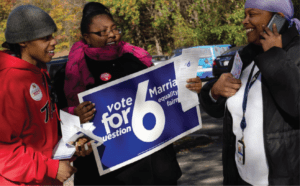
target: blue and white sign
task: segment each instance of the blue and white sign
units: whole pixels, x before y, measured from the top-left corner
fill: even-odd
[[[93,121],[96,128],[93,132],[96,136],[102,137],[104,144],[97,147],[93,145],[93,148],[100,175],[103,175],[146,157],[179,139],[201,128],[202,126],[199,106],[193,108],[185,112],[182,111],[181,105],[178,101],[178,91],[175,77],[174,62],[168,62],[166,64],[155,66],[95,88],[83,92],[78,95],[80,102],[89,101],[95,103],[96,113]]]

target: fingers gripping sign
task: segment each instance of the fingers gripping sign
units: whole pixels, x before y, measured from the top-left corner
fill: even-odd
[[[80,117],[80,121],[81,123],[85,123],[92,119],[94,116],[95,111],[96,113],[95,104],[93,104],[89,101],[85,101],[87,102],[84,102],[78,105],[74,110],[74,114]]]

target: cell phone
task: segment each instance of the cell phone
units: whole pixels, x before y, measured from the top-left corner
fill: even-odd
[[[287,20],[283,17],[278,14],[274,14],[274,15],[271,19],[267,26],[273,33],[273,25],[275,22],[277,29],[278,33],[281,34],[285,32],[288,27],[288,23],[289,24]]]

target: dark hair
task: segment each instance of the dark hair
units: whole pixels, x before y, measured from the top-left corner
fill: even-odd
[[[17,43],[18,44],[13,44],[7,43],[9,50],[13,52],[16,56],[16,57],[21,58],[21,46]]]
[[[89,2],[84,6],[82,18],[81,23],[81,33],[83,37],[83,34],[88,32],[89,30],[89,25],[90,25],[92,20],[95,16],[103,14],[108,15],[113,21],[113,18],[108,8],[102,4],[101,3],[93,2]]]

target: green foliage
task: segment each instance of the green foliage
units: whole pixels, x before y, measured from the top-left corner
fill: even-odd
[[[240,45],[241,45],[246,43],[246,35],[242,22],[244,18],[244,2],[246,1],[240,1],[236,3],[233,3],[229,8],[230,12],[224,14],[223,20],[225,20],[225,24],[223,24],[218,27],[212,28],[211,33],[217,34],[219,42],[220,40],[226,43]]]
[[[51,7],[52,7],[49,13],[56,23],[58,28],[58,32],[53,35],[55,35],[58,42],[58,44],[56,47],[58,51],[70,49],[74,42],[78,41],[80,38],[80,20],[82,20],[77,18],[81,16],[82,6],[85,1],[81,1],[83,2],[77,4],[66,1],[56,0],[51,0]]]
[[[244,16],[244,11],[243,7],[245,0],[237,1],[213,0],[209,1],[205,0],[194,0],[194,3],[184,7],[187,11],[185,19],[181,21],[182,26],[180,25],[175,26],[174,32],[174,36],[180,33],[185,33],[185,38],[181,39],[187,46],[194,45],[221,44],[235,44],[240,45],[245,43],[245,33],[242,25],[242,21]],[[179,43],[174,45],[177,47],[182,42],[177,42]],[[188,22],[185,20],[189,20]]]
[[[299,20],[300,18],[300,1],[298,0],[292,0],[294,6],[295,14],[294,12],[294,17],[298,18]]]
[[[15,4],[15,1],[9,0],[1,0],[0,3],[0,50],[4,50],[3,49],[1,46],[4,41],[5,43],[5,32],[7,19],[10,12],[12,8]]]
[[[89,1],[101,2],[109,8],[117,24],[122,28],[123,32],[122,40],[126,41],[134,45],[142,47],[149,51],[153,55],[170,54],[172,50],[182,47],[201,45],[220,44],[232,44],[241,45],[246,43],[246,35],[242,23],[244,16],[244,5],[246,0],[149,0],[55,0],[0,0],[0,43],[5,41],[4,34],[7,18],[11,9],[17,5],[29,3],[40,7],[50,14],[58,26],[58,31],[55,35],[58,41],[58,45],[56,47],[57,51],[69,49],[73,43],[77,41],[81,38],[80,29],[80,25],[82,10],[85,3]],[[294,4],[296,17],[300,15],[300,0],[292,0]]]

